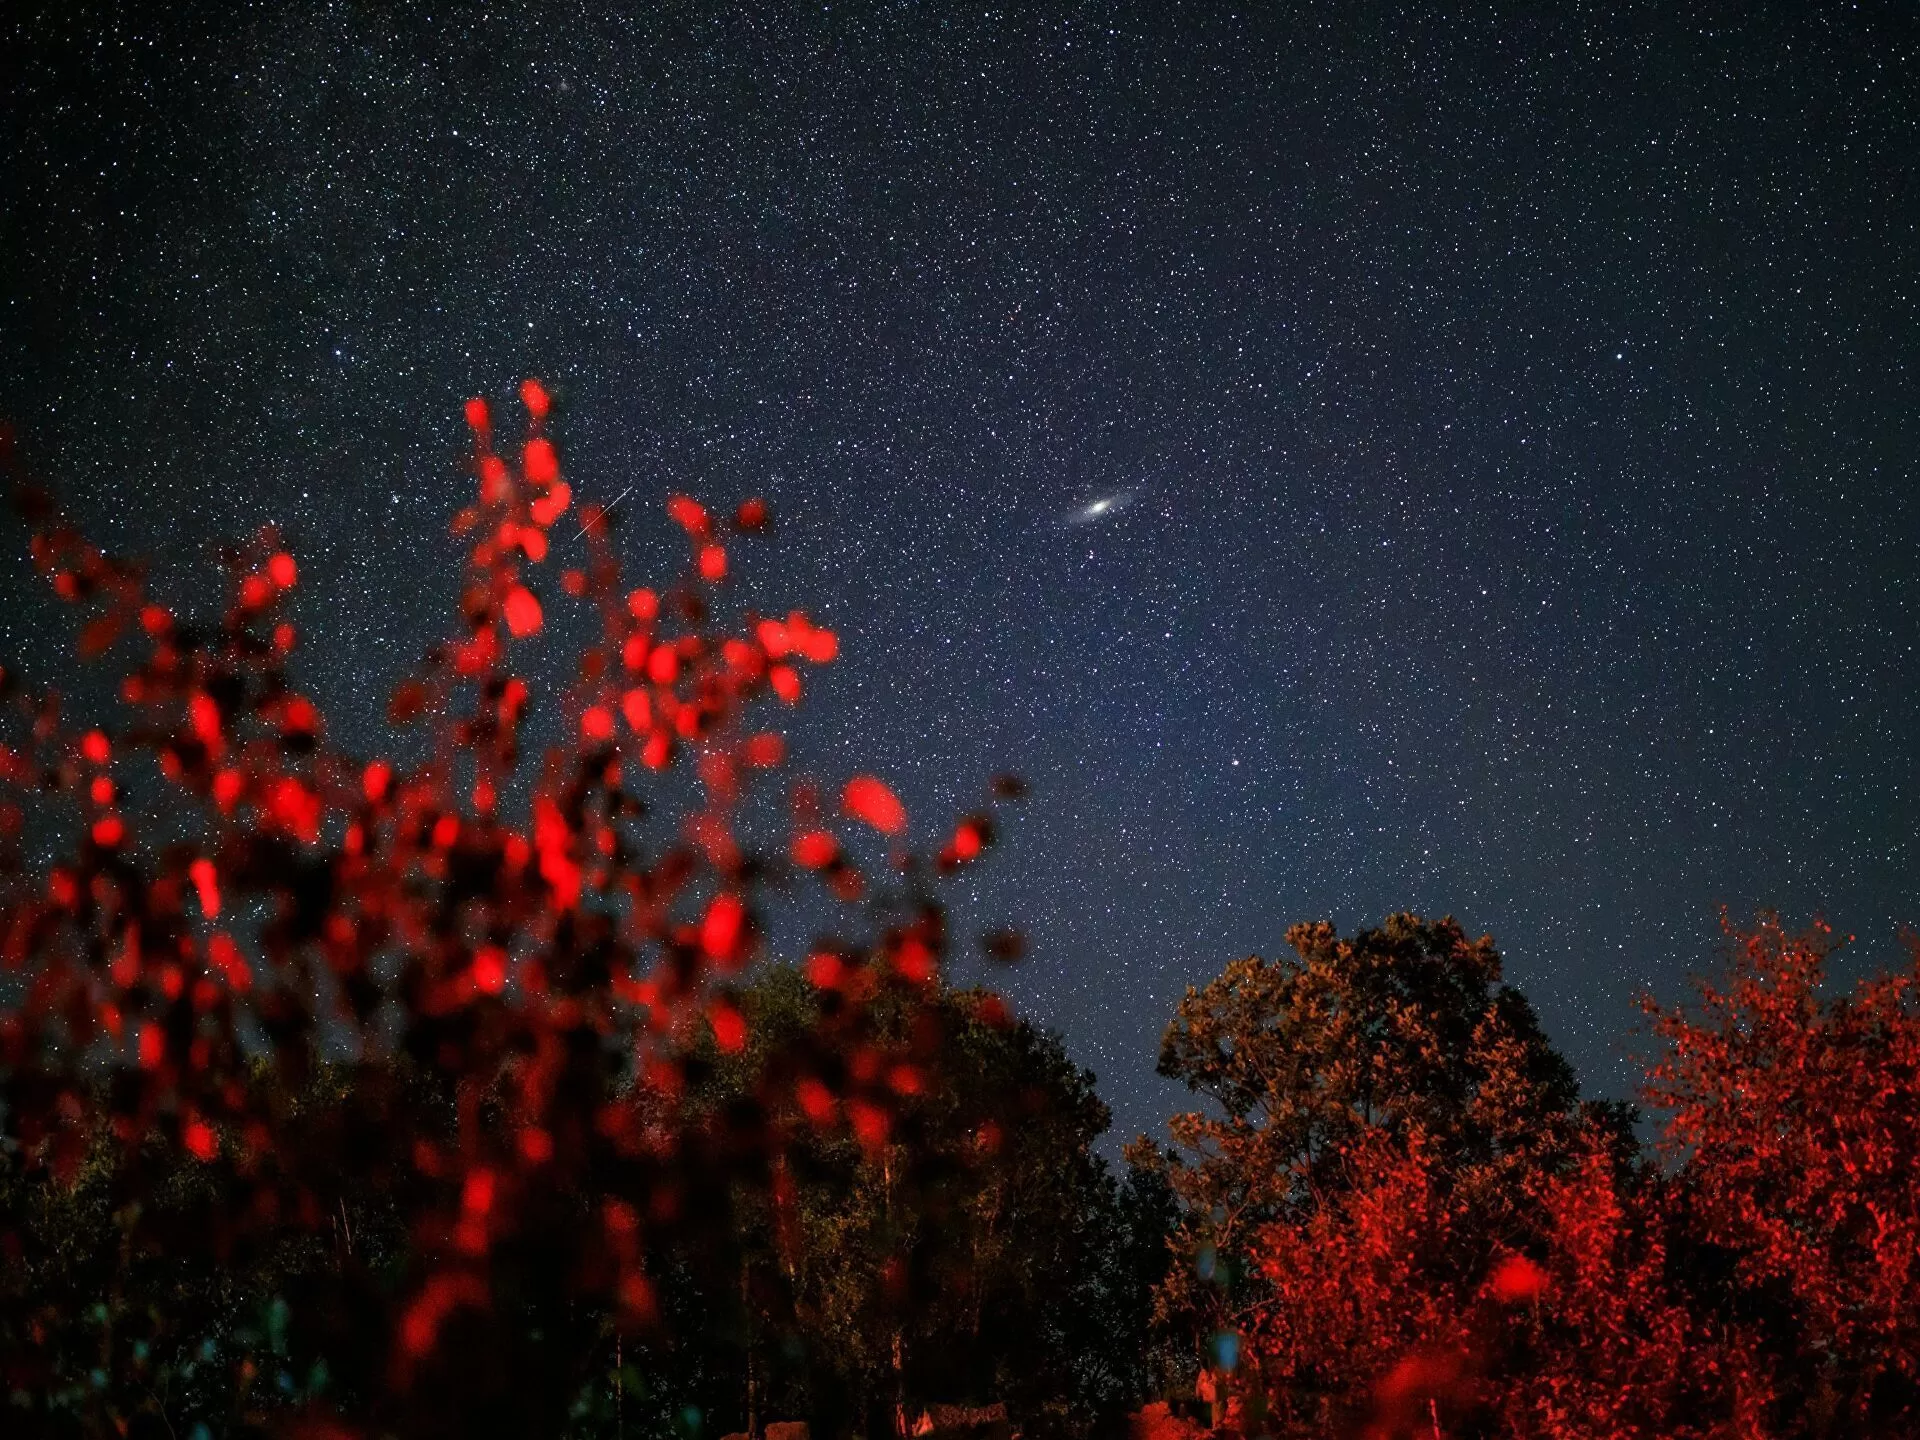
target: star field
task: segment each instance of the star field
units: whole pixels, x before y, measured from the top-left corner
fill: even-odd
[[[1717,908],[1826,914],[1877,965],[1920,910],[1914,830],[1920,665],[1916,652],[1920,42],[1901,6],[1788,7],[1742,24],[1672,5],[1481,8],[1446,19],[1383,6],[625,7],[353,5],[15,8],[8,13],[0,246],[0,402],[28,459],[103,543],[156,556],[163,587],[208,574],[212,540],[278,522],[301,558],[307,666],[346,737],[373,744],[386,690],[452,614],[450,515],[466,496],[459,403],[539,374],[559,396],[562,457],[584,498],[625,498],[618,544],[643,575],[675,556],[658,500],[682,487],[719,502],[764,492],[780,521],[776,542],[742,558],[746,594],[806,607],[843,636],[796,740],[821,771],[876,768],[930,821],[1011,768],[1034,792],[975,886],[969,917],[1027,928],[1030,959],[999,979],[1098,1073],[1121,1136],[1156,1127],[1179,1098],[1151,1073],[1159,1033],[1184,987],[1322,916],[1349,929],[1409,907],[1489,931],[1590,1089],[1625,1093],[1638,995],[1712,962]],[[48,618],[9,520],[0,657],[48,660]]]

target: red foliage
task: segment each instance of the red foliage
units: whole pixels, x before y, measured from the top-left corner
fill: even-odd
[[[926,1088],[939,1037],[922,1024],[874,1030],[865,1002],[883,994],[907,1008],[938,973],[946,942],[932,864],[897,851],[895,878],[871,898],[818,813],[818,785],[795,783],[792,822],[764,841],[736,831],[747,789],[778,777],[787,749],[756,717],[768,698],[798,699],[798,672],[769,656],[827,664],[838,641],[795,611],[783,622],[712,619],[708,587],[728,573],[719,524],[687,496],[667,507],[692,540],[694,578],[666,590],[628,587],[598,527],[566,592],[600,616],[600,636],[572,668],[569,737],[513,790],[535,687],[509,668],[510,643],[543,630],[535,573],[567,495],[549,438],[550,395],[531,379],[520,392],[534,423],[516,469],[493,451],[486,402],[468,401],[478,498],[452,524],[470,543],[455,635],[394,692],[390,717],[433,732],[417,763],[347,754],[328,743],[321,708],[287,685],[295,562],[270,535],[233,555],[232,598],[217,623],[187,628],[144,597],[140,569],[88,547],[37,493],[25,496],[35,560],[60,595],[91,610],[83,650],[102,654],[137,615],[140,649],[120,690],[138,719],[121,734],[68,727],[51,698],[28,694],[4,671],[14,730],[0,747],[0,783],[21,795],[55,775],[54,802],[80,806],[80,840],[47,871],[0,873],[0,942],[23,999],[0,1014],[0,1122],[25,1165],[69,1175],[98,1135],[112,1135],[133,1169],[153,1141],[221,1174],[194,1239],[212,1257],[327,1230],[347,1171],[378,1177],[403,1223],[410,1261],[396,1295],[345,1263],[328,1282],[378,1392],[356,1391],[385,1431],[523,1419],[522,1432],[559,1428],[563,1390],[543,1390],[517,1358],[525,1338],[501,1296],[555,1296],[556,1316],[612,1311],[630,1327],[655,1320],[650,1257],[701,1214],[700,1187],[727,1183],[714,1167],[777,1168],[789,1135],[844,1123],[862,1146],[885,1143],[900,1100]],[[688,1052],[707,1042],[735,1052],[751,1038],[725,979],[756,954],[763,910],[796,873],[782,856],[791,833],[798,875],[815,874],[841,923],[809,974],[836,991],[817,1049],[871,1061],[774,1086],[752,1145],[721,1145],[674,1125]],[[326,1138],[285,1101],[313,1077],[325,1050],[363,1083],[380,1116]],[[106,807],[146,755],[172,809],[149,835]],[[906,812],[883,783],[862,775],[846,786],[846,813],[898,838]],[[765,528],[764,503],[740,506],[731,533]],[[682,761],[686,778],[643,796],[635,786]],[[415,1073],[421,1100],[390,1079]]]
[[[904,806],[887,786],[875,777],[862,775],[848,781],[843,792],[843,808],[848,815],[863,821],[884,834],[897,834],[904,830],[907,818]]]
[[[1669,1048],[1649,1074],[1648,1099],[1668,1112],[1664,1145],[1679,1169],[1682,1232],[1730,1261],[1739,1290],[1758,1298],[1750,1332],[1781,1374],[1792,1377],[1848,1433],[1920,1433],[1920,1147],[1920,942],[1909,936],[1910,963],[1901,971],[1864,981],[1849,995],[1827,999],[1821,993],[1833,938],[1824,923],[1795,935],[1767,915],[1749,932],[1726,926],[1732,963],[1723,982],[1700,985],[1697,1008],[1656,1013],[1656,1030]]]
[[[1339,1172],[1316,1183],[1311,1201],[1259,1230],[1246,1252],[1261,1285],[1235,1319],[1242,1354],[1230,1391],[1275,1434],[1493,1435],[1520,1437],[1901,1436],[1920,1432],[1920,1308],[1913,1299],[1920,1272],[1920,968],[1867,981],[1843,999],[1819,994],[1830,941],[1823,927],[1792,936],[1769,917],[1751,932],[1732,932],[1732,972],[1691,1010],[1653,1013],[1666,1050],[1649,1071],[1647,1096],[1666,1111],[1664,1170],[1622,1154],[1620,1140],[1596,1131],[1571,1158],[1551,1150],[1500,1171],[1435,1152],[1419,1135],[1366,1126],[1342,1147]]]

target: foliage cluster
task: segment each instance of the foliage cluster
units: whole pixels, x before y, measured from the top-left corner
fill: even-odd
[[[1823,926],[1795,935],[1769,915],[1748,932],[1728,927],[1729,971],[1690,1007],[1650,1011],[1661,1048],[1644,1090],[1661,1117],[1656,1143],[1642,1147],[1626,1107],[1578,1102],[1571,1077],[1519,993],[1503,985],[1491,941],[1469,940],[1455,923],[1401,915],[1346,940],[1324,925],[1296,926],[1282,961],[1244,960],[1186,998],[1166,1036],[1161,1065],[1213,1103],[1172,1123],[1173,1148],[1136,1147],[1182,1201],[1174,1264],[1157,1297],[1162,1320],[1194,1337],[1213,1424],[1268,1436],[1792,1437],[1914,1434],[1920,1425],[1913,1276],[1920,1257],[1920,1067],[1919,966],[1829,999],[1821,991],[1831,938]]]

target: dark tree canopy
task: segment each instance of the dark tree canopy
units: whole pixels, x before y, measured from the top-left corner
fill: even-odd
[[[687,1275],[705,1322],[690,1335],[721,1383],[696,1399],[704,1408],[738,1421],[807,1416],[816,1425],[886,1430],[895,1405],[1006,1403],[1031,1433],[1082,1433],[1111,1426],[1147,1392],[1145,1333],[1152,1285],[1164,1268],[1166,1211],[1152,1176],[1114,1177],[1091,1147],[1109,1121],[1090,1074],[1070,1061],[1057,1036],[1008,1017],[999,999],[983,991],[947,991],[928,1007],[880,1013],[879,1026],[917,1026],[925,1065],[896,1079],[905,1090],[888,1143],[876,1150],[825,1132],[785,1150],[780,1168],[734,1189],[728,1232],[690,1261]],[[793,968],[765,972],[741,997],[751,1039],[739,1054],[719,1057],[691,1089],[691,1104],[713,1116],[716,1134],[778,1075],[808,1066],[824,994]]]

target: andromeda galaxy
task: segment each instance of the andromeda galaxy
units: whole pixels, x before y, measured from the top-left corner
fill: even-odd
[[[1135,500],[1137,491],[1121,491],[1096,498],[1072,511],[1062,520],[1063,526],[1075,528],[1107,518],[1127,508]]]

